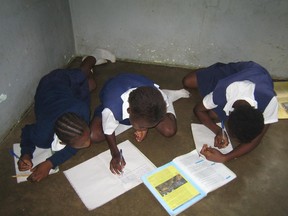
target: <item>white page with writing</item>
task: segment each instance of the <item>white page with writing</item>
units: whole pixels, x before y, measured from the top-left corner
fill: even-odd
[[[123,174],[119,175],[115,175],[109,170],[111,157],[110,150],[104,152],[68,170],[64,171],[65,175],[86,207],[90,210],[94,209],[100,206],[133,188],[142,183],[141,176],[155,169],[155,165],[128,140],[118,144],[118,148],[122,150],[123,156],[126,162]]]
[[[195,149],[193,151],[184,155],[174,158],[173,162],[181,169],[203,190],[208,193],[226,184],[232,180],[237,177],[234,173],[222,163],[217,163],[209,161],[202,157],[201,158]]]
[[[201,124],[192,123],[191,126],[191,128],[195,145],[197,151],[199,154],[201,150],[203,145],[206,144],[211,147],[215,148],[221,152],[221,153],[226,154],[233,150],[233,148],[230,140],[228,136],[229,143],[227,147],[220,149],[216,147],[214,147],[214,140],[215,134],[208,128],[205,125]],[[217,125],[219,126],[222,125],[218,123]]]
[[[33,154],[33,160],[32,158],[33,167],[34,167],[40,163],[45,161],[48,158],[52,156],[52,152],[51,148],[47,149],[44,149],[36,147],[36,148]],[[14,161],[16,174],[17,178],[17,183],[19,183],[27,181],[27,177],[32,173],[30,170],[24,171],[19,171],[17,162],[18,162],[19,159],[15,157],[14,156]],[[21,154],[21,148],[19,143],[15,143],[14,145],[13,143],[13,150],[16,155],[20,156]],[[54,168],[56,169],[51,169],[49,173],[50,175],[59,171],[58,167]]]

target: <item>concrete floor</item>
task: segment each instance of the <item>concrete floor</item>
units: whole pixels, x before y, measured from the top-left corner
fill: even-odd
[[[31,110],[25,117],[0,145],[0,164],[2,165],[0,183],[0,215],[29,215],[33,216],[46,215],[102,215],[123,215],[127,216],[142,215],[164,216],[168,214],[143,184],[142,184],[104,205],[92,211],[88,211],[62,172],[108,149],[107,144],[103,142],[81,151],[74,157],[62,165],[59,173],[51,175],[40,183],[33,184],[29,182],[17,184],[15,179],[10,177],[15,174],[13,159],[8,152],[12,145],[20,141],[21,128],[26,124],[34,121],[34,114]],[[225,216],[244,215],[278,215],[288,215],[288,134],[288,120],[281,120],[276,124],[272,125],[260,145],[254,151],[247,155],[227,163],[228,167],[236,173],[237,178],[228,184],[208,194],[208,196],[179,215],[202,215],[206,216],[217,215]],[[154,130],[150,130],[147,138],[141,143],[135,143],[133,136],[133,130],[130,129],[117,137],[118,143],[128,139],[138,147],[156,166],[161,166],[178,156],[195,149],[189,123],[198,122],[192,112],[192,107],[201,99],[195,90],[190,99],[182,99],[174,103],[178,121],[178,133],[172,138],[165,138],[161,136]],[[124,62],[117,62],[113,64],[108,64],[95,67],[95,77],[99,87],[92,95],[92,110],[99,102],[97,96],[99,90],[106,79],[120,72],[133,72],[147,75],[163,88],[172,89],[182,88],[181,79],[189,70],[185,69]]]

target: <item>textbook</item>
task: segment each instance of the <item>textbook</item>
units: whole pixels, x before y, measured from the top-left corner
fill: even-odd
[[[236,175],[222,163],[217,163],[209,161],[202,157],[200,157],[196,149],[191,152],[175,158],[170,162],[141,177],[142,181],[169,214],[170,215],[177,215],[206,196],[210,192],[211,192],[235,179]]]
[[[33,154],[33,160],[32,158],[33,167],[34,167],[40,163],[45,161],[47,158],[51,157],[53,153],[52,152],[51,148],[47,149],[44,149],[36,147],[36,148]],[[14,156],[14,161],[16,174],[15,176],[17,179],[17,183],[19,183],[27,181],[27,177],[32,173],[30,170],[24,171],[19,171],[17,163],[19,159],[15,157]],[[15,143],[14,145],[13,143],[13,150],[16,155],[20,156],[21,154],[21,148],[19,143]],[[58,173],[59,169],[57,166],[55,169],[51,169],[49,173],[50,174]]]
[[[204,156],[200,154],[203,144],[207,144],[209,146],[214,147],[214,140],[215,134],[206,127],[205,125],[201,124],[192,123],[191,126],[192,133],[196,149],[189,153],[176,158],[171,162],[155,170],[142,178],[143,182],[162,205],[170,215],[176,215],[183,211],[206,196],[210,192],[226,184],[236,178],[236,175],[222,163],[217,163],[206,160]],[[225,154],[233,150],[232,144],[228,136],[229,143],[228,146],[222,149],[217,149],[224,154]],[[217,123],[219,127],[221,124]]]
[[[129,141],[127,140],[117,145],[120,151],[121,148],[126,164],[122,174],[120,175],[113,174],[110,170],[110,165],[111,155],[110,150],[105,151],[90,159],[74,167],[63,172],[76,192],[88,210],[92,210],[104,204],[126,192],[142,183],[141,176],[155,169],[155,165],[137,148]]]
[[[279,82],[274,82],[274,89],[276,93],[278,102],[278,118],[281,119],[288,119],[288,82],[286,81],[277,81]]]

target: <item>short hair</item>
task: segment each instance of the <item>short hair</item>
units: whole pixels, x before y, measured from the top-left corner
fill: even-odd
[[[228,129],[231,134],[232,137],[234,137],[240,141],[240,143],[248,143],[250,142],[260,134],[264,128],[264,120],[263,115],[261,111],[250,106],[242,106],[235,108],[235,110],[230,113],[227,124],[228,125]]]
[[[54,128],[54,130],[59,139],[65,144],[70,146],[74,144],[74,141],[83,136],[84,131],[87,130],[88,126],[86,122],[80,117],[76,114],[74,113],[68,112],[59,117],[56,122]]]
[[[129,105],[129,107],[135,118],[139,119],[143,119],[152,124],[157,123],[165,116],[167,110],[166,107],[167,106],[161,93],[159,90],[153,87],[145,86],[141,86],[143,87],[139,87],[131,92],[128,99]]]

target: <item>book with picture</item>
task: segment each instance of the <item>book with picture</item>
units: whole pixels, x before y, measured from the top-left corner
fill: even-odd
[[[187,154],[177,157],[172,161],[143,176],[142,180],[147,187],[170,215],[177,215],[206,196],[210,192],[226,184],[236,178],[236,175],[228,168],[224,164],[212,162],[200,157],[196,150],[194,150]]]
[[[165,209],[170,215],[177,215],[203,198],[209,193],[223,186],[236,178],[236,174],[223,164],[209,161],[199,154],[196,148],[194,150],[186,154],[177,157],[170,162],[141,177],[146,186]],[[210,134],[208,129],[203,125],[196,125],[196,127],[192,127],[196,147],[204,145],[200,138],[202,137],[206,139],[210,137],[208,145],[212,145],[214,138],[213,132]],[[200,136],[199,131],[203,130],[207,132],[207,136]],[[230,146],[228,150],[232,150],[232,146]]]

